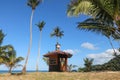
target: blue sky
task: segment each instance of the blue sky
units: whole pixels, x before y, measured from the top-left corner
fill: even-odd
[[[45,27],[43,28],[42,37],[40,60],[40,65],[39,63],[40,70],[47,70],[48,68],[46,64],[42,59],[44,54],[48,52],[49,51],[54,51],[55,49],[56,39],[55,37],[51,38],[50,35],[50,34],[55,27],[58,26],[64,31],[64,35],[60,40],[59,38],[59,42],[61,45],[61,50],[71,52],[73,55],[73,57],[69,59],[68,63],[71,64],[77,65],[77,66],[81,67],[85,64],[84,63],[83,59],[87,57],[92,58],[94,58],[94,64],[102,63],[110,59],[112,54],[111,46],[110,45],[107,38],[103,36],[95,34],[96,33],[87,32],[79,30],[76,28],[77,24],[75,23],[83,21],[89,17],[81,14],[79,17],[68,17],[66,13],[67,9],[67,6],[70,1],[71,0],[44,0],[36,9],[34,14],[33,21],[33,42],[31,52],[28,63],[27,68],[29,70],[35,70],[36,61],[38,50],[38,45],[39,31],[35,24],[36,24],[40,21],[44,20],[46,23]],[[26,4],[27,2],[27,0],[1,0],[0,5],[0,29],[2,29],[5,34],[7,34],[2,45],[6,45],[9,44],[13,45],[17,53],[17,57],[18,56],[26,57],[27,52],[29,43],[29,23],[31,12],[31,8]],[[116,41],[113,41],[115,49],[116,48],[118,48],[118,45]],[[0,66],[0,70],[4,70],[7,69],[4,65],[2,66]],[[20,63],[24,65],[24,61]]]

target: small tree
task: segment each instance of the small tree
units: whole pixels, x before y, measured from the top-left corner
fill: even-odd
[[[73,68],[77,67],[77,65],[69,64],[71,65],[67,65],[68,71],[71,72]]]
[[[85,64],[84,62],[85,67],[85,71],[88,72],[90,72],[92,68],[93,59],[85,58],[84,60]]]
[[[5,55],[1,57],[3,57],[3,64],[5,64],[9,69],[9,73],[11,73],[13,68],[17,67],[18,66],[23,66],[18,64],[18,63],[23,60],[25,59],[22,57],[16,57],[16,52],[13,47],[14,46],[8,45],[6,46],[4,46]]]

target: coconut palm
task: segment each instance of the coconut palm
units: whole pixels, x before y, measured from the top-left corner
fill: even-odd
[[[27,55],[24,66],[22,72],[24,75],[26,72],[26,66],[28,62],[28,57],[29,59],[30,52],[32,45],[32,23],[34,11],[39,4],[40,2],[41,4],[42,0],[28,0],[27,5],[31,7],[32,9],[32,11],[30,19],[30,41]]]
[[[79,16],[77,15],[82,14],[89,15],[90,17],[97,18],[104,20],[107,24],[112,25],[116,25],[117,27],[116,26],[116,30],[120,35],[120,0],[71,0],[70,5],[69,3],[67,12],[69,16]]]
[[[64,32],[65,31],[61,31],[59,27],[57,25],[56,29],[55,27],[53,31],[50,35],[51,37],[56,36],[57,40],[57,44],[58,42],[58,38],[60,38],[65,35],[63,34]]]
[[[85,71],[87,72],[91,71],[93,60],[93,59],[86,58],[84,59]]]
[[[95,32],[99,34],[101,34],[107,37],[114,52],[114,55],[116,55],[116,53],[111,40],[111,35],[113,37],[117,36],[115,37],[119,37],[120,40],[120,36],[117,32],[116,34],[116,28],[112,26],[108,25],[104,23],[105,21],[100,20],[102,19],[96,19],[90,18],[88,19],[83,22],[78,23],[78,28],[82,30],[90,31]]]
[[[94,20],[94,22],[95,22],[95,20],[97,20],[97,22],[99,22],[99,26],[98,26],[98,23],[97,24],[95,23],[93,24],[93,23],[90,23],[90,21],[89,21],[89,24],[87,23],[87,25],[89,25],[89,24],[91,25],[92,24],[92,26],[90,27],[90,26],[87,26],[87,30],[91,31],[90,30],[96,32],[97,31],[98,32],[99,31],[101,34],[104,34],[109,40],[112,47],[113,48],[113,46],[110,40],[110,37],[112,37],[115,38],[116,37],[120,39],[120,1],[119,0],[72,0],[68,6],[68,11],[67,12],[70,17],[72,15],[73,16],[74,15],[74,16],[78,16],[79,14],[85,14],[85,15],[89,15],[91,17],[95,18],[93,20]],[[81,24],[84,25],[85,24],[85,26],[82,29],[84,29],[85,28],[86,29],[86,24],[85,23],[86,23],[86,20],[85,23]],[[116,55],[115,50],[113,49],[114,50],[114,52]],[[98,18],[99,20],[97,20]],[[93,25],[95,26],[93,27]],[[88,27],[90,28],[88,29]],[[96,27],[95,29],[94,27]],[[107,27],[106,29],[105,27]],[[103,26],[101,27],[101,26]],[[111,26],[113,26],[111,27]],[[118,26],[116,27],[116,26]],[[98,30],[98,29],[100,29]],[[110,29],[108,30],[108,29]],[[102,30],[100,31],[100,30]],[[111,30],[113,30],[111,31]],[[113,33],[115,33],[113,34]],[[92,22],[93,22],[93,21]],[[104,23],[104,24],[103,23]],[[104,26],[104,27],[103,27]],[[98,27],[98,28],[97,27]],[[96,28],[97,28],[97,29]],[[103,28],[103,29],[102,29]]]
[[[39,69],[38,63],[39,65],[40,55],[40,47],[42,36],[42,30],[45,24],[45,22],[43,21],[41,22],[40,22],[37,24],[36,24],[40,31],[40,36],[38,44],[38,56],[36,66],[36,71],[40,71],[39,70],[38,67]]]
[[[17,64],[21,61],[25,59],[22,57],[16,57],[16,52],[13,47],[14,46],[9,45],[5,45],[7,46],[3,46],[4,55],[2,55],[2,59],[3,59],[2,63],[6,65],[9,69],[9,73],[11,73],[12,69],[18,66],[22,66],[21,65]]]
[[[9,52],[8,54],[10,55],[7,57],[6,58],[4,62],[4,63],[9,69],[9,73],[11,73],[12,69],[18,67],[19,66],[23,66],[17,63],[21,62],[21,61],[25,59],[22,57],[16,57],[16,54],[13,52]]]

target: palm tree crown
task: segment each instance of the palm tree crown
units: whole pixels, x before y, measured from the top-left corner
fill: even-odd
[[[64,32],[65,31],[61,31],[59,27],[56,27],[56,29],[55,27],[53,31],[50,35],[51,37],[56,36],[57,37],[57,41],[58,43],[58,38],[60,38],[65,35],[63,34]]]
[[[93,18],[90,18],[88,19],[83,22],[78,23],[78,28],[83,30],[90,31],[94,32],[99,33],[105,36],[109,39],[111,46],[113,47],[111,41],[110,41],[110,37],[114,38],[114,39],[118,38],[116,39],[120,39],[120,0],[72,0],[68,6],[68,10],[67,12],[69,16],[78,16],[80,14],[86,14]],[[114,52],[115,54],[115,49]]]
[[[42,2],[42,0],[28,0],[28,1],[27,5],[31,7],[33,8],[31,9],[35,9],[36,7],[36,6],[40,5],[38,4]]]
[[[77,16],[80,14],[84,14],[92,16],[94,18],[99,18],[105,21],[109,24],[113,24],[112,25],[116,24],[118,28],[117,30],[120,31],[120,0],[72,0],[68,6],[68,12],[67,10],[68,15],[72,15]]]
[[[41,22],[40,22],[37,24],[36,24],[40,31],[42,31],[43,28],[46,23],[43,21]]]

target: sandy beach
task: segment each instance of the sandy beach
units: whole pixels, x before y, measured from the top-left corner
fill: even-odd
[[[90,72],[86,73],[78,72],[70,72],[72,73],[64,72],[37,72],[39,73],[33,72],[35,73],[28,73],[25,75],[16,75],[4,74],[0,74],[0,80],[119,80],[120,78],[120,72]]]

